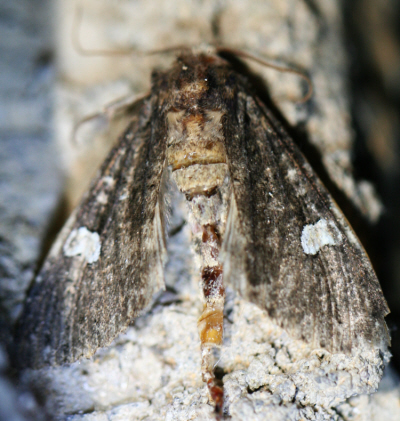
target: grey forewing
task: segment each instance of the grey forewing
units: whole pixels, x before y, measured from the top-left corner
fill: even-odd
[[[109,344],[151,300],[152,295],[163,283],[162,273],[163,249],[162,209],[163,201],[158,201],[165,159],[164,120],[152,118],[157,98],[151,97],[141,102],[132,118],[132,122],[116,146],[110,153],[88,193],[65,226],[45,263],[33,287],[20,322],[17,338],[17,359],[20,365],[37,367],[47,364],[59,364],[90,356],[100,347]],[[74,256],[74,247],[66,248],[66,240],[82,226],[93,236],[98,234],[101,250],[98,259],[90,263],[82,254]]]
[[[364,346],[388,346],[389,338],[384,318],[389,311],[378,281],[365,252],[340,211],[293,142],[263,105],[240,85],[237,100],[236,113],[229,114],[226,126],[226,147],[233,187],[230,214],[224,246],[224,266],[227,282],[231,283],[242,295],[267,311],[271,318],[295,337],[333,352],[352,352]],[[323,237],[314,239],[321,246],[314,255],[309,250],[302,242],[304,226],[315,227],[319,220],[326,227]]]

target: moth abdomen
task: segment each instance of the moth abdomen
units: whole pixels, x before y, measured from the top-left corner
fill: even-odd
[[[166,113],[168,131],[167,142],[167,163],[171,170],[171,177],[181,192],[186,196],[193,244],[200,261],[200,286],[203,292],[204,302],[203,311],[198,321],[198,327],[201,345],[202,361],[202,376],[216,405],[218,411],[222,412],[223,400],[223,390],[216,379],[214,371],[216,362],[214,352],[223,343],[223,316],[225,289],[223,282],[223,266],[219,259],[220,251],[224,236],[229,205],[230,180],[228,162],[225,147],[224,126],[226,109],[223,97],[218,102],[210,103],[209,98],[219,91],[214,78],[209,79],[209,63],[205,63],[201,55],[196,61],[193,56],[187,63],[177,63],[187,75],[178,86],[172,80],[171,101],[173,105]],[[184,105],[180,102],[184,96],[188,100]]]

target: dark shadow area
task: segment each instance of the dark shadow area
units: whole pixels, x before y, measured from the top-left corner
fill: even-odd
[[[400,53],[395,47],[400,45],[400,1],[394,1],[386,4],[364,0],[358,0],[353,2],[343,2],[343,11],[345,34],[345,44],[348,48],[348,55],[350,59],[350,75],[349,82],[353,128],[355,133],[354,166],[358,178],[372,181],[385,207],[384,214],[376,225],[367,227],[368,238],[365,245],[372,260],[390,309],[392,313],[386,318],[392,337],[392,364],[400,371],[400,337],[399,333],[400,319],[400,266],[398,262],[400,258],[400,175],[398,162],[400,149],[399,117],[400,113],[400,78],[388,80],[388,75],[398,64],[397,59]],[[380,145],[380,135],[387,144]],[[385,150],[391,147],[391,151],[385,155]],[[390,164],[392,158],[397,165]]]

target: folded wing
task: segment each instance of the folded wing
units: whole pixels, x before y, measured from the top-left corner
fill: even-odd
[[[302,155],[292,141],[262,104],[243,90],[238,93],[237,110],[227,118],[232,123],[226,125],[226,146],[232,182],[232,198],[226,235],[223,246],[225,279],[243,296],[267,311],[269,316],[292,335],[313,345],[334,352],[350,353],[362,347],[387,347],[389,339],[384,318],[389,311],[378,281],[366,253],[339,209]],[[231,132],[229,127],[236,127]]]
[[[151,118],[153,108],[149,98],[137,104],[139,111],[132,116],[132,122],[106,160],[88,192],[61,232],[33,286],[21,319],[16,336],[16,362],[22,366],[39,367],[46,364],[61,364],[92,355],[97,349],[110,343],[151,300],[153,293],[163,286],[162,264],[164,252],[164,236],[160,192],[164,167],[165,145],[162,125],[164,120]]]

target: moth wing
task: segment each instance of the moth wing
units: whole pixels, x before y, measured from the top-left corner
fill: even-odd
[[[150,303],[153,293],[163,287],[164,234],[163,229],[161,189],[165,150],[162,119],[152,119],[151,97],[137,104],[139,111],[133,115],[131,124],[107,158],[85,197],[65,225],[49,254],[32,288],[18,327],[16,343],[17,363],[22,366],[37,367],[47,364],[56,365],[91,356],[98,348],[108,344]]]
[[[311,344],[316,348],[322,347],[332,352],[350,353],[365,347],[386,347],[390,341],[384,318],[389,311],[378,281],[365,251],[338,207],[293,142],[276,120],[257,99],[241,91],[239,95],[236,115],[229,116],[234,121],[242,121],[242,125],[227,125],[236,129],[230,133],[228,127],[226,147],[232,182],[232,195],[222,256],[226,280],[244,297],[267,311],[270,317],[290,334]]]

